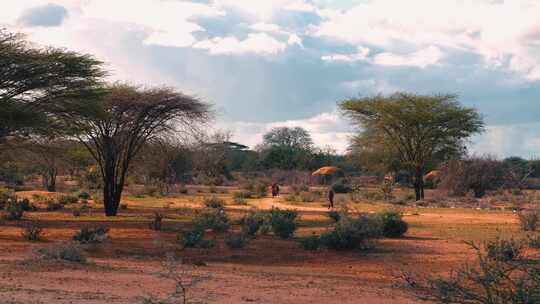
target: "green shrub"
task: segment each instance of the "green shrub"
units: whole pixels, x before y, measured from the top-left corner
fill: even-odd
[[[78,198],[85,200],[89,200],[91,197],[91,195],[87,192],[83,191],[78,194]]]
[[[23,211],[29,211],[27,212],[33,211],[37,211],[38,208],[33,204],[26,198],[25,198],[21,200],[20,199],[19,204],[20,204]]]
[[[49,260],[61,260],[73,262],[82,263],[86,261],[86,257],[85,253],[79,245],[72,243],[67,243],[61,242],[50,246],[39,248],[35,251],[43,258]]]
[[[20,203],[16,201],[9,201],[6,206],[5,208],[6,212],[4,216],[5,220],[19,220],[23,217],[24,211]]]
[[[224,209],[225,205],[225,204],[224,200],[216,196],[211,196],[209,197],[204,197],[203,200],[204,205],[209,208],[218,209]]]
[[[362,215],[355,219],[346,216],[342,216],[335,226],[333,230],[326,232],[321,235],[321,243],[325,246],[331,249],[338,250],[368,249],[373,247],[373,241],[382,236],[382,222],[380,217],[371,215]]]
[[[49,211],[55,211],[60,210],[64,208],[64,205],[61,204],[52,200],[47,202],[47,206],[46,210]]]
[[[523,250],[523,242],[513,239],[505,239],[498,237],[494,240],[489,241],[484,244],[488,257],[495,260],[505,262],[514,260],[519,259],[521,255]]]
[[[265,179],[251,179],[242,185],[242,189],[251,192],[255,197],[259,198],[266,197],[268,192],[269,185],[270,185],[268,181]]]
[[[58,202],[63,205],[75,204],[78,203],[78,199],[76,196],[70,195],[62,195],[58,198]]]
[[[270,223],[268,222],[266,222],[262,224],[258,232],[262,235],[268,235],[272,229],[272,227]]]
[[[335,210],[332,210],[327,212],[328,217],[332,219],[334,222],[338,222],[339,221],[341,217],[341,213],[340,212]]]
[[[27,225],[26,224],[22,233],[23,238],[29,241],[37,241],[41,240],[43,229],[41,225],[35,222],[29,222]]]
[[[241,220],[242,230],[247,235],[252,237],[256,235],[256,234],[264,223],[265,221],[265,215],[259,212],[255,213],[256,212],[251,212],[243,217]]]
[[[226,237],[225,242],[225,243],[229,248],[234,249],[240,249],[245,247],[248,243],[249,239],[245,234],[241,233],[239,234],[231,234]]]
[[[321,240],[319,236],[315,235],[310,236],[299,239],[299,241],[303,249],[313,251],[315,251],[319,249],[321,245]]]
[[[182,185],[181,185],[178,190],[179,193],[182,194],[188,194],[189,192],[188,188],[186,186]]]
[[[109,229],[103,226],[83,226],[80,231],[73,236],[73,240],[77,241],[82,244],[89,244],[102,243],[108,239],[108,235]]]
[[[196,228],[200,230],[211,229],[216,232],[226,232],[230,226],[230,222],[228,217],[226,213],[223,209],[207,209],[197,212],[193,220],[193,223]]]
[[[352,187],[350,185],[347,180],[342,178],[335,182],[332,186],[333,191],[336,193],[348,193],[352,191]]]
[[[290,238],[294,233],[297,228],[296,219],[298,213],[293,210],[282,210],[275,208],[273,208],[270,215],[270,222],[272,229],[273,233],[277,236],[283,239]]]
[[[385,237],[394,238],[403,236],[408,230],[408,223],[402,219],[402,213],[398,211],[394,210],[387,210],[380,214],[382,220],[383,230],[383,234]]]
[[[201,229],[195,228],[195,229],[183,232],[177,234],[177,243],[181,245],[185,248],[211,248],[215,246],[215,240],[208,240],[204,239],[205,232]]]

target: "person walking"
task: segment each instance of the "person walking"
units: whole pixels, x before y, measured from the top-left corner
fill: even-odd
[[[329,208],[330,209],[334,208],[334,195],[335,195],[334,191],[332,187],[330,187],[328,192]]]

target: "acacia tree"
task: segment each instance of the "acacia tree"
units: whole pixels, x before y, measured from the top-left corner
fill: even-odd
[[[127,85],[116,84],[110,87],[107,94],[102,100],[102,114],[94,116],[82,117],[74,123],[81,135],[77,135],[79,139],[86,146],[98,164],[103,181],[103,197],[106,216],[116,216],[128,170],[132,161],[145,144],[162,136],[177,132],[193,130],[198,123],[202,123],[208,120],[210,116],[209,105],[198,100],[198,99],[167,88],[144,89]]]
[[[101,78],[105,74],[101,68],[102,63],[90,56],[55,48],[38,47],[30,44],[24,40],[24,36],[0,30],[0,143],[8,136],[31,133],[37,131],[51,133],[62,129],[54,127],[59,118],[67,118],[74,114],[90,110],[96,104],[91,102],[97,96],[103,93],[100,82]]]
[[[313,153],[313,141],[308,131],[300,127],[288,128],[290,127],[278,127],[271,130],[263,136],[263,144],[257,148],[262,153],[263,162],[267,168],[291,169],[304,168],[308,167]]]
[[[357,138],[364,144],[375,149],[383,149],[386,155],[392,155],[396,157],[400,166],[409,171],[413,180],[417,200],[424,199],[424,186],[423,177],[425,173],[427,164],[435,159],[442,159],[441,155],[452,156],[465,150],[464,141],[472,135],[483,130],[483,120],[475,109],[464,107],[458,103],[456,95],[421,95],[399,92],[388,96],[380,95],[355,99],[350,99],[340,102],[339,106],[344,114],[361,128]]]

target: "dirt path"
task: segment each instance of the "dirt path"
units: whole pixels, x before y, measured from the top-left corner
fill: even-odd
[[[251,200],[247,202],[248,206],[232,206],[231,209],[248,209],[254,207],[260,210],[270,210],[273,208],[296,210],[302,212],[327,212],[329,208],[321,207],[309,207],[292,205],[292,204],[283,203],[280,198],[261,198],[263,199]]]

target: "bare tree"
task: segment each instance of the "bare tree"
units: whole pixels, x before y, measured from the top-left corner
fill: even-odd
[[[54,192],[56,191],[56,180],[60,171],[66,164],[65,154],[68,143],[51,137],[34,137],[24,144],[24,148],[28,151],[30,161],[35,164],[35,167],[42,179],[43,186],[47,191]]]
[[[102,113],[94,116],[82,117],[77,120],[75,124],[81,133],[78,138],[88,149],[97,162],[100,169],[103,182],[103,193],[105,212],[107,216],[116,216],[129,166],[144,144],[165,135],[174,133],[178,136],[191,130],[195,130],[198,123],[206,122],[210,117],[210,107],[196,98],[186,95],[169,88],[155,88],[147,89],[127,85],[118,84],[110,86],[108,94],[102,99]]]

